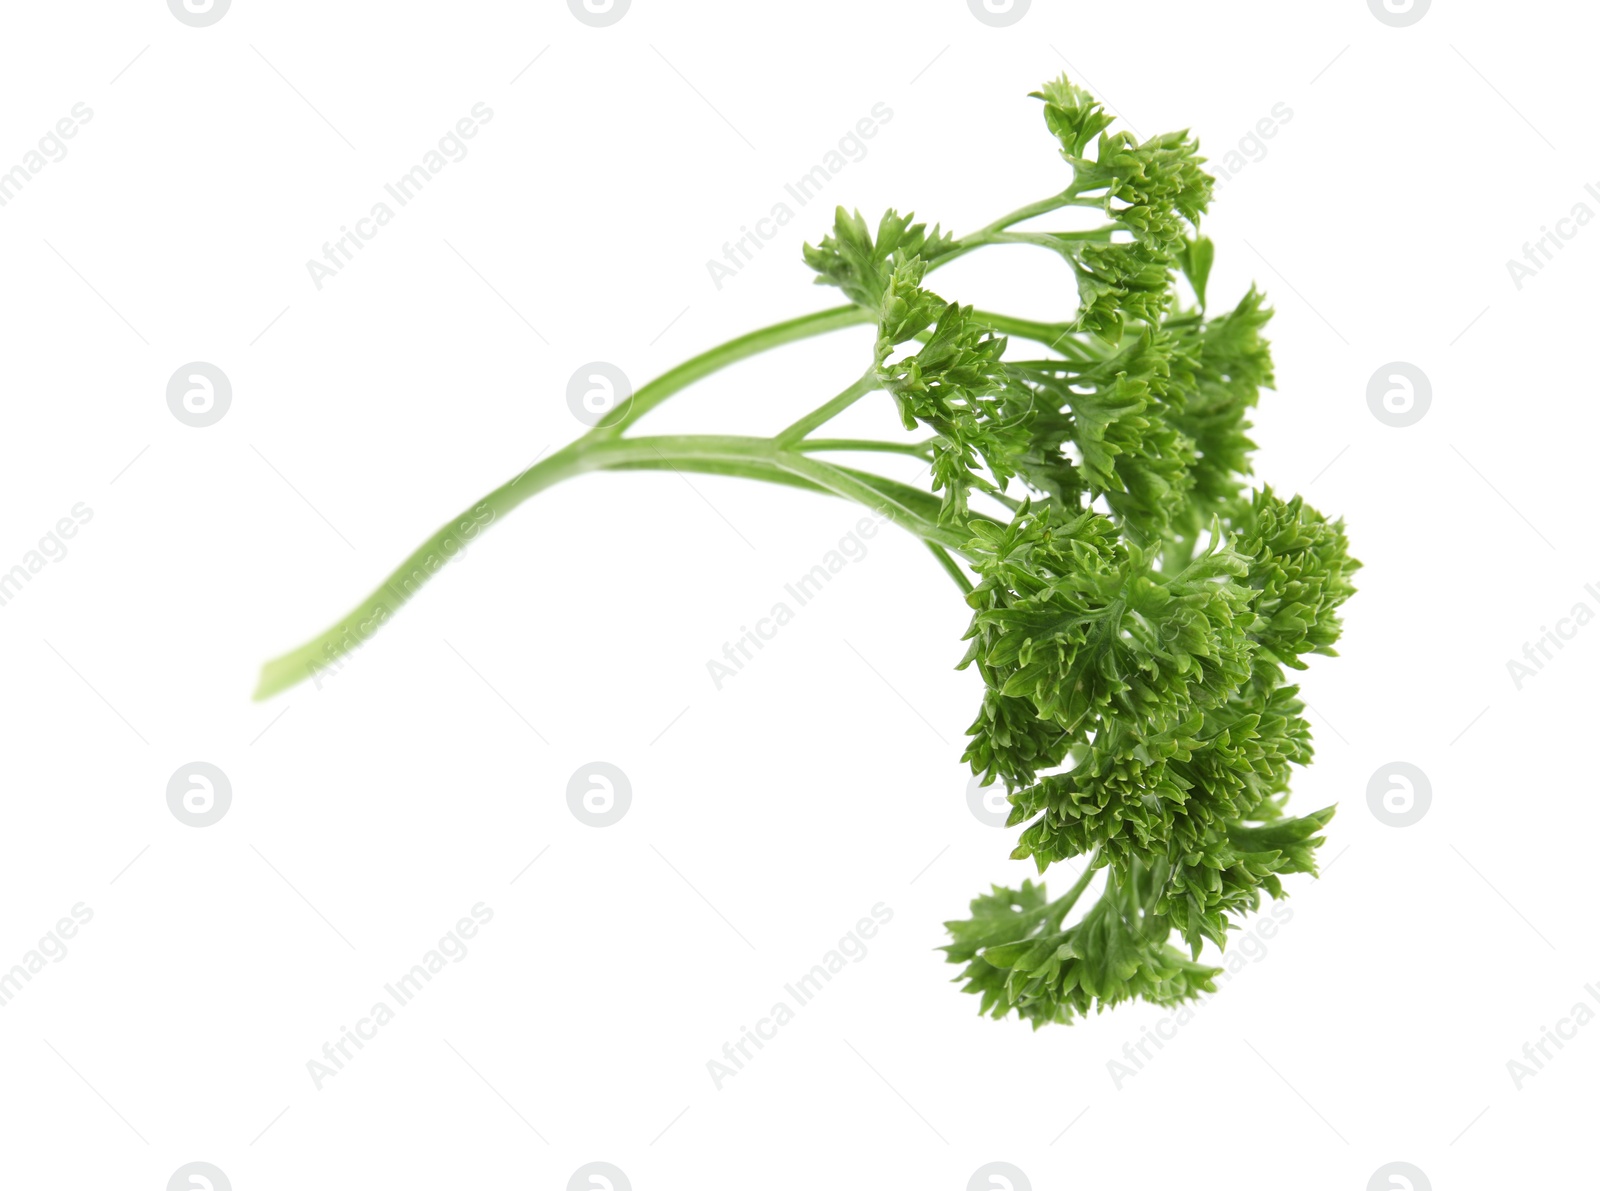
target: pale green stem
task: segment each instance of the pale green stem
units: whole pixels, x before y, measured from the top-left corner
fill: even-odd
[[[794,445],[807,437],[811,431],[820,427],[857,402],[860,398],[878,387],[876,372],[868,372],[837,396],[793,423],[775,436],[775,442],[782,446]]]
[[[929,442],[901,443],[874,440],[807,438],[794,446],[807,452],[854,451],[904,454],[926,460],[932,458],[932,450]]]
[[[876,323],[876,314],[852,305],[832,308],[769,326],[725,342],[682,363],[643,386],[634,393],[625,414],[612,425],[599,431],[600,437],[615,437],[650,410],[688,385],[733,363],[780,346],[846,327]]]
[[[254,697],[262,699],[295,684],[360,645],[487,524],[504,515],[535,494],[566,478],[601,469],[640,469],[660,465],[741,475],[827,491],[881,509],[931,544],[961,550],[965,536],[929,516],[926,502],[937,498],[893,482],[784,451],[797,429],[800,439],[871,389],[867,377],[784,432],[783,441],[695,438],[693,447],[682,447],[682,439],[623,439],[623,432],[652,409],[688,385],[735,362],[782,345],[846,327],[875,323],[876,313],[848,306],[832,308],[769,326],[711,348],[659,376],[632,394],[614,423],[598,427],[503,484],[430,536],[348,615],[320,635],[264,665]],[[1071,188],[1007,214],[955,246],[934,268],[987,242],[986,238],[1026,219],[1074,203],[1078,190]],[[904,444],[864,445],[857,440],[833,440],[852,444],[838,449],[905,451]],[[686,453],[675,458],[670,445],[676,441]]]
[[[564,479],[601,469],[676,469],[742,476],[826,491],[869,506],[925,540],[960,550],[967,536],[937,523],[938,499],[932,494],[877,476],[817,461],[783,448],[773,439],[702,435],[603,439],[588,434],[507,481],[432,535],[352,611],[325,632],[264,666],[254,698],[264,699],[299,682],[361,645],[429,580],[487,526],[539,492]]]

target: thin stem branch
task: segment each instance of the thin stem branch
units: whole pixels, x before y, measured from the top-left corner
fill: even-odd
[[[974,585],[971,580],[946,549],[935,543],[924,539],[924,543],[943,567],[965,594],[972,592]]]
[[[1113,233],[1123,228],[1121,224],[1113,224],[1098,228],[1078,231],[1048,232],[1019,232],[1003,231],[990,233],[980,242],[988,244],[1026,244],[1042,247],[1060,255],[1063,244],[1109,242]]]
[[[1075,183],[1064,190],[1026,205],[1004,215],[982,228],[955,241],[953,247],[930,264],[929,271],[936,269],[990,242],[987,237],[1034,217],[1071,205],[1075,206],[1080,187]]]
[[[1075,182],[1062,191],[1016,209],[999,218],[982,228],[976,235],[1003,230],[1026,220],[1076,203],[1083,188]]]
[[[863,396],[877,389],[877,378],[874,372],[868,372],[838,395],[796,421],[776,435],[774,441],[781,447],[790,446],[804,439],[813,430],[820,427],[854,404]]]
[[[767,438],[706,435],[682,435],[604,439],[588,434],[507,481],[430,536],[348,615],[313,639],[264,665],[254,697],[261,700],[304,680],[360,646],[487,526],[542,490],[562,480],[593,471],[673,469],[733,475],[835,494],[871,507],[923,539],[960,551],[966,536],[937,522],[939,499],[931,493],[883,477],[810,459]]]
[[[1091,855],[1085,859],[1084,871],[1070,889],[1060,898],[1053,903],[1053,907],[1060,907],[1064,912],[1070,910],[1087,888],[1098,870],[1094,864],[1095,856]]]
[[[889,453],[903,454],[926,460],[931,458],[931,448],[927,441],[915,443],[902,443],[879,440],[807,438],[794,446],[806,452],[847,451]]]
[[[596,432],[596,437],[617,437],[647,412],[690,384],[735,362],[780,346],[846,327],[876,323],[876,314],[852,305],[833,308],[774,324],[716,346],[671,369],[640,388],[633,395],[627,411],[614,425]]]
[[[506,482],[430,536],[346,617],[304,645],[264,665],[255,697],[260,700],[287,688],[361,645],[428,580],[488,525],[537,493],[563,479],[601,469],[644,469],[665,465],[747,477],[833,493],[878,508],[935,547],[961,552],[966,542],[963,533],[938,523],[938,499],[925,491],[807,457],[806,450],[886,450],[927,456],[920,447],[842,439],[806,442],[804,437],[871,389],[870,379],[864,378],[772,439],[683,438],[627,439],[624,432],[655,407],[690,384],[733,363],[782,345],[843,328],[876,322],[876,312],[843,305],[755,330],[700,353],[636,390],[614,425],[596,428]],[[1080,201],[1077,184],[1011,212],[960,241],[930,267],[937,268],[987,242],[1016,223]],[[997,315],[989,321],[1005,331]]]
[[[1070,323],[1047,323],[1014,317],[994,312],[978,310],[973,316],[1003,334],[1038,342],[1077,361],[1092,362],[1103,358],[1092,343],[1079,338]]]
[[[791,453],[778,456],[781,467],[836,494],[866,505],[922,538],[960,552],[965,548],[970,535],[938,524],[936,517],[929,517],[884,486],[867,483],[859,473],[801,455]]]

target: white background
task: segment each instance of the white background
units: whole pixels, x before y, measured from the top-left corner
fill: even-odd
[[[1410,29],[1381,24],[1363,3],[1046,3],[1005,30],[979,24],[961,0],[738,6],[641,0],[612,28],[587,28],[559,4],[236,3],[220,24],[193,30],[149,1],[7,5],[0,45],[0,170],[12,167],[78,102],[94,117],[1,213],[0,570],[14,566],[79,501],[94,518],[0,613],[6,760],[0,827],[0,966],[16,963],[79,901],[94,918],[0,1013],[3,1186],[161,1188],[184,1162],[214,1162],[237,1187],[561,1187],[584,1162],[607,1160],[647,1188],[961,1187],[985,1161],[1014,1163],[1033,1185],[1362,1188],[1384,1162],[1414,1163],[1436,1188],[1565,1185],[1591,1128],[1600,1028],[1586,1028],[1518,1091],[1506,1065],[1600,981],[1588,843],[1599,824],[1587,754],[1600,627],[1587,627],[1519,691],[1505,664],[1600,582],[1593,532],[1595,225],[1518,291],[1505,265],[1600,182],[1592,128],[1592,16],[1578,4],[1441,3]],[[1258,476],[1346,519],[1362,571],[1341,653],[1306,676],[1319,759],[1296,779],[1296,808],[1338,803],[1319,881],[1293,880],[1292,921],[1143,1069],[1117,1086],[1107,1064],[1170,1013],[1135,1004],[1067,1029],[981,1020],[935,949],[974,893],[1029,873],[967,808],[959,754],[980,686],[957,662],[966,608],[919,544],[888,530],[723,691],[704,665],[860,517],[843,503],[725,478],[601,474],[564,484],[493,528],[330,681],[250,703],[256,667],[339,617],[441,521],[581,428],[566,408],[566,379],[587,360],[612,360],[638,382],[731,335],[833,303],[798,260],[841,201],[875,216],[891,203],[963,232],[1062,186],[1065,170],[1027,92],[1068,65],[1143,134],[1190,126],[1216,160],[1282,102],[1294,115],[1217,197],[1213,300],[1230,305],[1254,278],[1273,296],[1279,383],[1257,418]],[[768,433],[855,377],[869,348],[862,329],[743,364],[667,405],[646,428]],[[895,915],[868,950],[720,1091],[705,1066],[880,901]],[[479,901],[494,921],[320,1092],[305,1066]],[[1042,252],[980,253],[939,275],[945,295],[1047,319],[1071,314],[1069,273]],[[480,101],[493,122],[320,292],[305,266]],[[893,119],[748,268],[717,290],[705,266],[881,101]],[[191,359],[222,367],[235,394],[221,423],[193,430],[166,409],[166,380]],[[167,811],[167,778],[194,759],[220,765],[234,788],[228,816],[197,831]],[[628,816],[598,831],[568,812],[567,778],[595,759],[621,766],[634,790]],[[1415,827],[1392,829],[1367,809],[1368,778],[1397,759],[1428,774],[1433,806]],[[1368,411],[1367,379],[1395,359],[1432,378],[1428,415],[1398,430]],[[852,423],[893,432],[882,398]]]

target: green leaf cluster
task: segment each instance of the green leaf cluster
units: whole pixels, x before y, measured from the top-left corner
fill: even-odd
[[[1055,902],[1047,902],[1045,887],[1026,880],[1017,891],[997,886],[971,903],[972,918],[946,924],[954,941],[945,948],[951,961],[964,963],[964,991],[981,996],[980,1012],[999,1019],[1013,1012],[1036,1029],[1050,1022],[1066,1022],[1137,997],[1160,1005],[1173,1005],[1213,990],[1218,969],[1197,962],[1164,941],[1166,929],[1152,917],[1146,904],[1156,882],[1143,872],[1100,899],[1081,919],[1069,926],[1063,922],[1076,899],[1076,892]]]
[[[961,665],[983,684],[964,759],[985,780],[1006,785],[1017,859],[1072,867],[1076,882],[1054,902],[1031,880],[978,897],[969,918],[949,923],[948,955],[987,1014],[1061,1023],[1134,997],[1169,1005],[1211,990],[1214,971],[1199,958],[1297,874],[1312,874],[1332,807],[1299,816],[1287,810],[1292,775],[1312,759],[1311,735],[1291,672],[1334,650],[1356,567],[1342,523],[1251,482],[1251,410],[1274,380],[1265,297],[1252,287],[1230,310],[1212,303],[1213,243],[1198,230],[1214,191],[1196,140],[1183,130],[1141,140],[1122,130],[1093,96],[1063,75],[1034,93],[1069,174],[1060,189],[959,238],[890,209],[874,225],[841,207],[828,234],[803,252],[819,283],[839,288],[851,304],[776,323],[709,349],[637,389],[620,414],[525,469],[440,530],[332,629],[264,666],[257,697],[271,696],[344,655],[389,619],[395,591],[415,589],[421,559],[451,556],[459,525],[500,516],[560,479],[601,470],[667,470],[742,477],[857,500],[922,538],[971,606]],[[801,339],[869,322],[876,328],[870,361],[836,395],[771,436],[630,433],[635,422],[685,387],[735,362]],[[931,275],[956,259],[998,245],[1040,253],[1065,307],[1043,321],[949,299]],[[917,442],[825,437],[816,432],[868,394],[882,392]],[[817,457],[847,451],[916,457],[928,465],[928,487]]]
[[[1028,411],[1007,411],[1003,398],[1009,376],[1001,360],[1008,342],[975,317],[972,308],[945,301],[921,286],[924,262],[914,257],[895,268],[882,299],[875,356],[878,385],[893,397],[905,426],[910,431],[921,425],[935,432],[931,445],[933,490],[942,494],[941,519],[949,524],[963,521],[968,511],[968,492],[975,486],[998,491],[1015,474],[1013,460],[1028,442]],[[914,339],[921,341],[920,350],[891,361],[895,348]]]
[[[1306,654],[1332,653],[1355,568],[1342,527],[1302,502],[1250,489],[1250,411],[1274,379],[1264,297],[1253,288],[1230,310],[1212,315],[1205,307],[1215,248],[1197,229],[1213,193],[1196,141],[1185,131],[1139,140],[1122,131],[1090,94],[1063,76],[1035,92],[1073,178],[1057,197],[958,240],[888,212],[872,236],[861,216],[838,212],[833,234],[806,255],[812,268],[876,317],[875,380],[892,397],[907,428],[924,428],[943,523],[965,525],[972,535],[962,553],[976,576],[962,667],[976,671],[985,686],[964,759],[987,781],[1006,783],[1018,836],[1013,858],[1082,864],[1080,885],[1056,903],[1032,882],[975,899],[971,918],[950,923],[949,955],[986,1013],[1060,1022],[1135,996],[1167,1005],[1210,989],[1213,970],[1198,962],[1206,940],[1222,948],[1240,918],[1285,893],[1283,877],[1315,871],[1314,856],[1333,808],[1294,818],[1285,811],[1292,769],[1311,761],[1310,729],[1286,669],[1304,669]],[[990,243],[1033,244],[1066,261],[1076,278],[1077,308],[1059,323],[1023,325],[1021,333],[1052,350],[1033,359],[1011,351],[1015,322],[936,296],[926,276],[945,260]],[[1070,210],[1092,210],[1108,221],[1098,228],[1021,226]],[[1104,875],[1099,899],[1073,923],[1067,919],[1087,880]],[[972,494],[991,496],[1005,515],[976,516]],[[1197,302],[1186,308],[1176,289],[1181,272]]]
[[[867,309],[877,309],[898,264],[916,258],[929,263],[950,252],[954,239],[936,226],[931,232],[910,214],[902,216],[892,209],[883,214],[875,237],[858,211],[850,214],[841,207],[836,210],[835,228],[815,247],[808,244],[802,249],[806,263],[818,273],[817,283],[837,286],[854,302]]]

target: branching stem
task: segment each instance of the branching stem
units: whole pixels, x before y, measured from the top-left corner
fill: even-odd
[[[430,536],[351,612],[327,630],[264,666],[254,698],[263,700],[299,682],[361,645],[485,525],[503,516],[534,495],[563,480],[594,471],[668,469],[737,476],[838,495],[876,509],[926,541],[965,592],[971,585],[951,556],[967,544],[964,532],[938,523],[938,497],[884,477],[811,458],[809,453],[826,450],[901,453],[929,459],[927,445],[852,439],[810,439],[806,437],[878,386],[870,373],[770,439],[715,436],[624,437],[624,432],[650,411],[687,386],[734,363],[781,346],[841,329],[876,323],[876,311],[843,305],[784,321],[735,338],[692,357],[638,389],[610,424],[599,426],[505,482]],[[932,266],[937,267],[989,242],[1014,224],[1077,202],[1077,188],[1068,189],[1013,211],[962,240]],[[999,331],[1033,337],[1078,360],[1091,350],[1061,326],[987,314],[981,316]]]
[[[485,526],[557,482],[590,472],[604,470],[676,470],[738,476],[834,494],[868,506],[931,544],[959,552],[966,544],[967,534],[938,523],[939,499],[928,492],[884,477],[814,459],[773,438],[697,435],[614,438],[590,433],[517,475],[436,531],[351,612],[325,632],[264,666],[255,697],[262,700],[307,678],[363,643]],[[896,451],[904,444],[862,442],[855,449]]]

